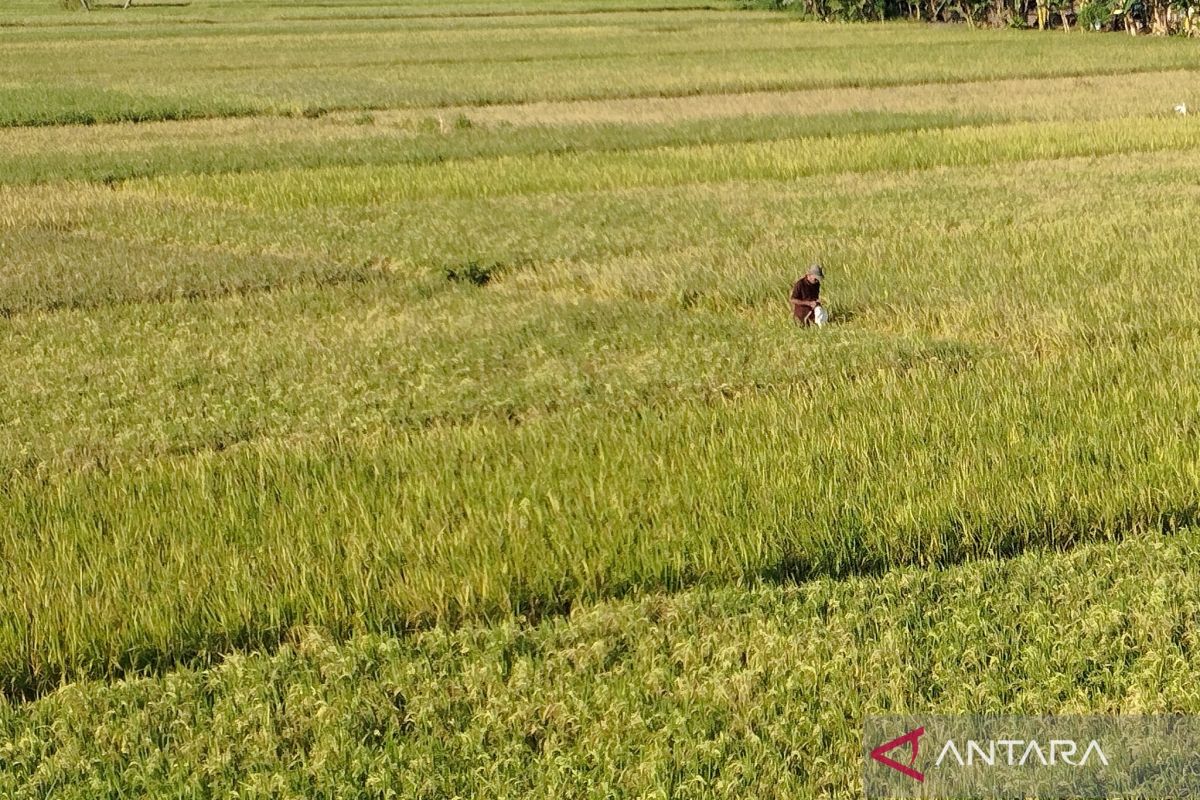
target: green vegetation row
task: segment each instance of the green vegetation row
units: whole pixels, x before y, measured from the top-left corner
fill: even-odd
[[[424,632],[404,639],[366,635],[340,646],[319,629],[292,629],[278,653],[230,656],[212,668],[111,684],[79,682],[29,705],[0,705],[0,793],[13,800],[213,795],[284,798],[653,796],[767,798],[859,795],[861,721],[869,714],[939,713],[1199,713],[1197,625],[1200,620],[1200,535],[1189,529],[1176,535],[1085,547],[1066,555],[1032,552],[1011,561],[986,561],[944,571],[901,570],[878,578],[816,581],[796,587],[722,588],[576,608],[568,618]]]
[[[1195,8],[1184,0],[848,0],[744,0],[744,6],[796,11],[811,19],[852,22],[892,19],[922,20],[932,22],[961,22],[972,28],[981,24],[999,28],[1060,28],[1069,32],[1074,28],[1083,31],[1122,31],[1134,35],[1149,33],[1160,35],[1179,34],[1191,37],[1200,32]]]
[[[709,144],[834,137],[857,133],[908,131],[979,124],[993,120],[988,116],[947,113],[888,114],[869,112],[804,116],[768,116],[751,119],[694,120],[672,125],[639,125],[477,126],[463,113],[388,125],[368,113],[319,126],[281,124],[277,130],[253,128],[254,135],[235,143],[217,137],[196,143],[174,137],[186,131],[147,132],[130,148],[111,147],[63,152],[61,137],[54,136],[54,146],[39,146],[35,152],[0,153],[0,184],[16,185],[71,180],[112,183],[133,178],[185,174],[256,173],[333,166],[438,165],[447,161],[543,153],[560,154],[583,152],[612,153],[662,147],[682,147]]]
[[[314,115],[328,112],[637,97],[664,97],[824,87],[895,86],[923,82],[976,81],[1028,77],[1077,76],[1197,68],[1200,58],[1186,42],[1143,39],[1031,37],[1003,31],[967,35],[960,31],[891,26],[863,35],[763,13],[679,12],[669,14],[670,24],[651,14],[605,15],[594,25],[499,28],[489,20],[433,32],[401,23],[364,25],[355,31],[313,31],[314,24],[294,22],[255,32],[198,24],[184,37],[178,24],[134,41],[103,41],[108,26],[89,29],[90,34],[61,38],[54,29],[17,35],[0,67],[0,126],[41,125],[274,114]],[[491,61],[465,61],[463,52],[494,51]],[[90,57],[97,47],[104,48],[104,60]]]
[[[245,440],[318,436],[334,427],[369,432],[460,421],[517,418],[640,397],[661,404],[702,397],[720,389],[787,386],[812,369],[811,354],[871,371],[940,341],[1001,356],[1094,357],[1093,349],[1169,348],[1195,324],[1196,286],[1188,279],[1188,258],[1200,245],[1187,205],[1172,202],[1197,164],[1192,154],[1150,155],[926,172],[814,177],[803,181],[625,190],[617,193],[410,201],[381,207],[325,207],[297,212],[214,207],[169,196],[155,202],[105,187],[44,186],[8,192],[1,291],[13,310],[1,324],[0,357],[12,370],[0,389],[0,470],[73,470],[99,461],[110,466],[216,448]],[[839,276],[829,302],[840,324],[823,339],[797,338],[784,321],[781,297],[799,262],[819,251]],[[1114,220],[1138,227],[1142,241],[1114,247]],[[1080,225],[1078,208],[1106,208],[1105,224]],[[985,216],[962,214],[971,203],[994,210]]]
[[[1161,379],[1195,349],[1195,340],[1161,329],[1137,333],[1137,342],[1162,341],[1131,363],[1115,367],[1103,349],[1086,358],[1009,363],[934,344],[889,364],[852,359],[812,371],[796,389],[656,407],[636,398],[626,413],[579,409],[513,423],[436,426],[406,435],[336,436],[331,443],[300,445],[274,440],[130,468],[11,478],[0,518],[3,580],[0,584],[0,675],[9,694],[36,695],[67,679],[111,676],[205,660],[229,650],[272,646],[294,625],[319,625],[342,637],[359,631],[394,634],[436,623],[561,612],[578,603],[635,591],[871,572],[908,564],[933,565],[1173,530],[1194,523],[1200,461],[1193,446],[1197,385]],[[796,436],[808,420],[829,420],[819,438]],[[1111,436],[1113,419],[1122,420],[1122,437]]]
[[[119,27],[155,24],[141,16],[149,12],[158,20],[164,19],[184,23],[240,22],[251,25],[269,19],[330,23],[345,20],[433,20],[445,25],[462,18],[527,18],[534,22],[561,16],[617,14],[630,12],[655,14],[666,11],[715,10],[735,8],[726,0],[514,0],[505,3],[494,0],[459,0],[432,5],[427,3],[387,3],[340,0],[313,3],[303,2],[285,4],[262,0],[134,0],[125,9],[125,0],[85,0],[92,11],[133,13],[78,14],[75,19],[64,18],[61,9],[84,11],[83,0],[13,0],[6,16],[12,25],[51,25],[57,27],[82,27],[96,25]]]
[[[837,137],[652,148],[615,152],[552,153],[412,165],[278,170],[267,178],[258,174],[229,174],[154,178],[132,185],[154,196],[184,196],[278,211],[317,207],[385,205],[402,201],[442,198],[501,197],[511,195],[615,191],[633,187],[740,181],[785,181],[822,174],[929,169],[941,166],[989,165],[1046,159],[1192,149],[1200,145],[1200,126],[1183,117],[1113,119],[1087,123],[1033,123],[859,134],[848,132]]]
[[[858,719],[872,711],[1192,711],[1200,382],[1187,371],[1200,339],[1199,233],[1189,201],[1200,160],[1192,119],[1164,116],[1189,97],[1197,57],[1190,43],[1149,37],[1033,36],[952,26],[823,26],[763,12],[534,13],[584,5],[548,0],[486,16],[474,0],[445,7],[244,3],[41,16],[22,1],[1,11],[0,111],[9,125],[175,117],[181,121],[0,130],[0,740],[0,794],[301,796],[846,795],[856,792]],[[827,264],[830,328],[798,332],[781,298],[799,269],[816,258]]]
[[[80,179],[108,183],[157,175],[260,171],[336,166],[435,163],[460,159],[596,151],[601,152],[889,132],[1015,122],[1075,121],[1163,115],[1180,102],[1197,102],[1190,92],[1179,89],[1188,73],[1166,72],[1089,78],[1047,79],[880,89],[833,90],[468,108],[438,112],[425,111],[335,114],[312,119],[277,117],[94,127],[85,137],[74,127],[0,130],[0,181],[10,185]]]
[[[896,150],[866,137],[676,149],[580,157],[507,157],[446,163],[447,191],[431,171],[418,197],[355,194],[295,172],[8,188],[0,198],[9,318],[0,321],[8,378],[0,387],[0,450],[6,502],[0,512],[0,680],[11,695],[37,695],[68,679],[208,663],[232,649],[273,646],[295,625],[318,624],[338,637],[563,611],[574,605],[636,592],[862,573],[1175,530],[1193,522],[1197,472],[1194,419],[1200,386],[1177,368],[1194,353],[1198,326],[1193,254],[1200,244],[1184,195],[1197,158],[1191,151],[1138,153],[1137,139],[1187,149],[1187,119],[1089,124],[1089,147],[1131,146],[1117,157],[1023,161],[1071,145],[1054,124],[914,134],[920,159],[958,158],[980,141],[1014,160],[966,167],[838,173],[774,181],[776,164],[866,147],[885,165]],[[815,252],[828,260],[835,327],[809,337],[787,326],[780,297],[795,269]],[[699,163],[688,185],[642,186],[637,168],[656,169],[646,152],[662,156],[668,177]],[[454,196],[463,174],[501,167],[496,196]],[[321,203],[275,202],[266,187],[278,182]],[[549,187],[511,194],[529,169]],[[806,420],[818,420],[819,438],[797,437]],[[363,171],[390,179],[400,167]]]

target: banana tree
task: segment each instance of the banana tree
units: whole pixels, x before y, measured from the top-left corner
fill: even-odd
[[[1180,32],[1189,37],[1197,34],[1197,27],[1196,23],[1197,9],[1194,4],[1196,0],[1165,0],[1168,6],[1167,13],[1170,32]]]
[[[1113,24],[1114,16],[1114,10],[1112,0],[1089,0],[1079,7],[1077,22],[1081,28],[1099,31]]]
[[[970,29],[976,28],[976,15],[986,12],[986,6],[974,7],[971,0],[957,0],[957,10]]]
[[[1131,35],[1137,35],[1142,25],[1142,19],[1145,15],[1145,7],[1141,0],[1118,0],[1114,12],[1114,17],[1120,18],[1127,33]]]
[[[1070,19],[1070,15],[1074,13],[1074,8],[1072,0],[1051,0],[1052,9],[1058,14],[1064,31],[1069,33],[1071,29]]]

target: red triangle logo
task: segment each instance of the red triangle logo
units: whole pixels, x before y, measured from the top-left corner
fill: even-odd
[[[918,755],[919,739],[926,732],[923,726],[906,733],[873,749],[870,754],[871,758],[919,782],[923,782],[925,775],[912,767]],[[906,765],[887,756],[887,753],[906,744],[911,746],[911,755]]]

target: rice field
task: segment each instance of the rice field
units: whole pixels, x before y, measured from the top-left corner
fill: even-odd
[[[560,0],[273,3],[209,1],[68,13],[52,3],[16,0],[0,10],[0,797],[856,797],[861,718],[876,713],[1196,712],[1200,462],[1200,234],[1195,221],[1200,124],[1173,106],[1200,106],[1200,52],[1190,40],[906,24],[826,25],[724,3]],[[830,326],[802,331],[788,322],[789,283],[815,260],[825,265]]]

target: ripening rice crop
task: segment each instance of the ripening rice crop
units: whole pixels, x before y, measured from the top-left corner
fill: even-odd
[[[893,25],[838,27],[728,9],[602,11],[568,1],[497,8],[219,5],[54,16],[23,2],[0,21],[0,509],[0,796],[168,795],[242,787],[252,796],[505,795],[807,796],[855,793],[857,723],[865,713],[920,708],[993,712],[1195,711],[1191,649],[1200,384],[1190,369],[1200,334],[1194,213],[1200,127],[1169,109],[1192,98],[1190,43]],[[823,260],[833,324],[818,332],[791,327],[783,297],[800,270]],[[61,63],[100,45],[112,56],[64,72]]]
[[[670,790],[678,797],[855,795],[858,787],[862,716],[921,712],[1038,714],[1051,707],[1065,714],[1197,713],[1195,626],[1200,607],[1198,538],[1193,530],[1174,537],[1081,548],[1068,555],[1031,553],[1009,561],[987,561],[941,571],[900,570],[875,578],[813,581],[796,587],[716,588],[596,605],[532,626],[516,623],[433,630],[408,637],[364,636],[340,644],[316,629],[296,629],[277,653],[232,656],[211,670],[184,670],[116,685],[78,683],[19,709],[0,705],[0,793],[16,798],[111,796],[128,786],[157,797],[213,791],[302,798],[314,796],[495,796],[560,797],[565,790],[631,796]]]

